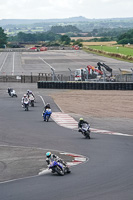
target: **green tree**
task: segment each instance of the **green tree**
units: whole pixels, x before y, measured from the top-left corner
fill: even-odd
[[[65,44],[65,45],[69,45],[71,40],[69,36],[65,35],[62,35],[61,38],[61,42]]]
[[[79,39],[80,40],[77,40],[73,42],[73,46],[75,45],[79,45],[77,46],[81,47],[84,45],[81,43],[83,41]]]
[[[120,44],[129,44],[127,43],[133,44],[133,29],[129,30],[129,31],[125,33],[120,35],[118,38],[117,43]]]
[[[7,44],[7,36],[4,32],[4,31],[0,26],[0,47],[2,47]]]

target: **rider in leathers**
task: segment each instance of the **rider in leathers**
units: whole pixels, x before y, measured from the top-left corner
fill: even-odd
[[[24,101],[28,101],[29,104],[29,100],[26,94],[23,95],[25,96],[23,96],[21,101],[22,105],[23,108],[24,106]]]
[[[64,161],[56,155],[51,153],[52,152],[47,152],[46,155],[46,161],[49,166],[51,160],[51,162],[54,161],[59,162],[63,164],[66,169],[67,166],[65,161]]]
[[[79,119],[78,128],[81,128],[84,123],[87,124],[89,123],[82,118]]]
[[[86,123],[84,124],[89,124],[86,120],[85,122],[83,118],[80,118],[79,121],[78,125],[79,131],[79,132],[83,132],[81,130],[83,124]]]

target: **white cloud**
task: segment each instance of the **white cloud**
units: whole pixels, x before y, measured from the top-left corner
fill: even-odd
[[[78,0],[0,0],[0,19],[20,19],[24,18],[31,19],[39,19],[58,18],[62,18],[78,16],[83,16],[89,18],[105,18],[126,17],[133,17],[133,13],[132,11],[133,5],[133,1],[131,0]]]

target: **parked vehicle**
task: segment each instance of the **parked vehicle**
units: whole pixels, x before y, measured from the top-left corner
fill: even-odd
[[[90,124],[83,123],[82,128],[81,126],[80,132],[86,137],[84,138],[90,139]]]

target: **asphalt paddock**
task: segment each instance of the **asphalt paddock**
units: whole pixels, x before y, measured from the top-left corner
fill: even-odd
[[[121,68],[131,69],[132,65],[132,63],[125,62],[118,60],[108,58],[90,53],[87,53],[81,50],[48,50],[50,51],[40,52],[2,52],[0,56],[0,75],[32,75],[37,75],[40,73],[53,73],[50,68],[54,69],[56,74],[63,74],[69,76],[70,74],[69,68],[74,75],[75,70],[81,68],[86,68],[88,65],[97,66],[97,62],[102,62],[104,63],[113,69],[113,74],[117,74],[120,73],[119,68],[123,69]]]

